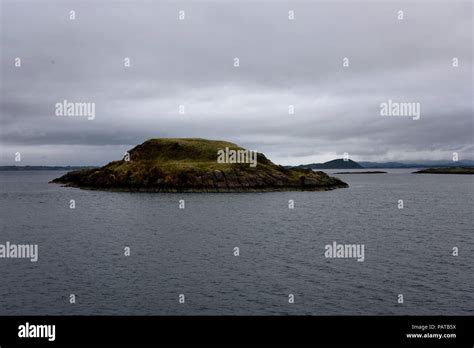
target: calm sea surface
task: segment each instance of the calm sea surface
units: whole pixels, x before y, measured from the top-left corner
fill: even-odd
[[[348,183],[351,188],[325,192],[247,193],[233,194],[159,194],[103,192],[66,188],[47,182],[65,173],[58,171],[0,172],[0,243],[39,244],[39,258],[36,264],[24,259],[0,259],[0,315],[94,314],[155,315],[228,315],[233,314],[268,315],[291,314],[331,315],[384,314],[463,314],[474,314],[474,177],[466,175],[414,175],[408,170],[391,170],[387,175],[336,175]],[[329,259],[324,257],[324,246],[333,242],[349,244],[365,244],[365,262],[358,262],[354,259]],[[69,304],[69,294],[76,294],[76,304]],[[452,256],[452,247],[459,247],[459,257]],[[288,200],[295,200],[295,209],[288,209]],[[288,303],[288,294],[295,295],[295,304]],[[185,294],[185,304],[178,303],[179,294]],[[404,304],[397,304],[398,294],[403,294]],[[185,200],[185,209],[178,209],[180,199]],[[131,256],[124,256],[124,249],[131,247]],[[71,210],[68,203],[75,199],[76,208]],[[398,200],[404,200],[404,209],[398,209]],[[234,256],[234,247],[240,247],[240,256]]]

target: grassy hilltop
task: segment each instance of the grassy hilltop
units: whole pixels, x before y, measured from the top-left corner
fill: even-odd
[[[246,150],[231,142],[189,138],[158,138],[148,140],[129,151],[130,160],[113,161],[103,167],[70,172],[63,176],[52,181],[70,186],[94,189],[157,192],[235,192],[258,191],[301,190],[327,190],[348,186],[343,181],[328,176],[322,172],[316,172],[306,169],[288,169],[274,164],[262,154],[258,153],[256,167],[252,167],[247,163],[217,163],[218,151],[227,148],[234,150]]]

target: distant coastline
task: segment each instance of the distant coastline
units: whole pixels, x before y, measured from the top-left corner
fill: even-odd
[[[58,170],[62,170],[66,171],[77,170],[88,169],[97,168],[94,166],[0,166],[0,171],[37,171]]]
[[[361,171],[359,172],[336,172],[332,174],[387,174],[387,172],[383,171]]]
[[[458,167],[474,167],[474,160],[466,160],[457,162],[449,161],[430,161],[408,162],[374,162],[362,161],[358,162],[348,159],[343,159],[341,158],[322,163],[303,164],[295,166],[284,166],[287,168],[314,169],[312,170],[337,169],[397,169],[420,168],[450,168],[455,166]]]
[[[474,174],[474,168],[472,167],[452,167],[448,168],[431,168],[420,170],[412,173],[417,174],[468,174]]]

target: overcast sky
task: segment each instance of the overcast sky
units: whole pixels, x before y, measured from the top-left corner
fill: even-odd
[[[196,137],[227,140],[263,153],[278,164],[296,164],[327,161],[339,157],[346,151],[353,160],[387,161],[452,159],[452,152],[458,152],[460,159],[473,159],[472,18],[472,1],[411,2],[389,1],[229,1],[161,1],[16,1],[0,0],[2,4],[1,31],[1,165],[100,165],[122,157],[123,152],[152,137]],[[380,104],[388,100],[420,103],[421,115],[419,121],[408,117],[381,117]],[[95,103],[96,113],[94,121],[83,117],[57,117],[54,104],[64,101]],[[22,163],[14,162],[15,152],[21,152]],[[452,67],[453,57],[459,58],[459,68]],[[185,10],[185,20],[178,20],[179,10]],[[131,67],[123,67],[126,56],[131,59]],[[15,57],[21,57],[21,67],[15,67]],[[287,19],[290,9],[296,14],[294,20]],[[294,105],[295,114],[288,114],[288,105]],[[76,11],[76,20],[70,20],[70,10]],[[349,67],[343,67],[343,57],[349,58]],[[185,115],[179,114],[179,105],[185,105]],[[404,20],[398,20],[398,10],[403,10]],[[240,61],[240,68],[233,67],[236,56]]]

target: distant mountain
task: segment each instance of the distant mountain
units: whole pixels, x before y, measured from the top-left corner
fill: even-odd
[[[54,170],[63,170],[67,171],[93,168],[95,167],[89,166],[0,166],[0,171],[33,171]]]
[[[296,166],[292,168],[307,169],[362,169],[365,167],[363,167],[358,163],[352,160],[348,159],[349,160],[340,159],[336,159],[323,163],[316,163],[304,165]]]
[[[421,168],[444,167],[452,167],[454,164],[458,167],[474,167],[474,161],[470,160],[465,161],[454,162],[452,161],[440,161],[406,162],[368,162],[362,161],[358,163],[365,168]]]
[[[472,167],[445,167],[441,168],[431,168],[420,170],[412,173],[419,174],[470,174],[474,174],[474,168]]]
[[[324,163],[315,163],[296,166],[286,166],[286,168],[315,169],[315,170],[326,169],[349,169],[392,168],[434,168],[432,167],[442,168],[453,167],[453,164],[458,167],[474,167],[474,160],[468,160],[456,162],[450,161],[440,161],[406,162],[374,162],[364,161],[356,162],[352,160],[335,159]]]
[[[409,165],[403,163],[397,162],[372,162],[362,161],[358,163],[365,168],[403,168],[412,167],[412,165],[407,166]]]

